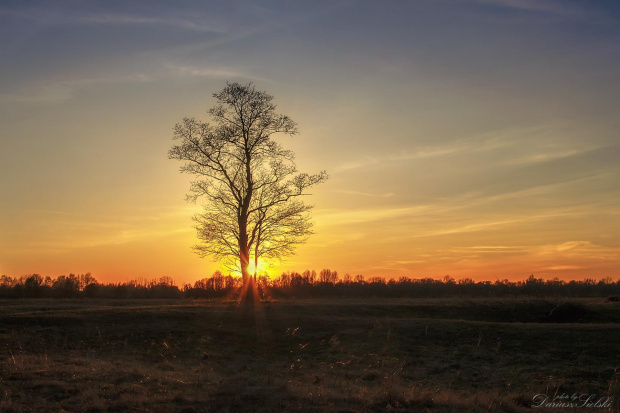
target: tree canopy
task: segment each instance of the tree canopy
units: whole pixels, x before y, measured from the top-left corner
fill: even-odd
[[[281,259],[295,252],[295,246],[305,241],[311,233],[310,208],[299,197],[307,195],[307,189],[328,179],[325,171],[315,174],[299,173],[294,162],[294,153],[284,148],[272,138],[277,134],[293,136],[298,133],[296,124],[286,115],[278,114],[272,96],[250,84],[227,83],[223,89],[213,95],[217,102],[208,112],[212,123],[186,118],[174,127],[174,139],[178,142],[169,151],[169,158],[184,161],[181,172],[196,175],[198,179],[192,182],[189,200],[205,199],[204,212],[194,217],[200,242],[194,250],[202,256],[209,256],[241,271],[245,284],[250,276],[248,269],[252,257],[256,266],[259,258]]]

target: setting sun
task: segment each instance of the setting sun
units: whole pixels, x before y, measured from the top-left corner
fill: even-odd
[[[253,262],[250,263],[248,267],[248,271],[251,275],[256,273],[258,277],[259,276],[264,275],[269,276],[269,271],[268,273],[269,266],[268,264],[263,262],[260,259],[257,266],[255,266]]]

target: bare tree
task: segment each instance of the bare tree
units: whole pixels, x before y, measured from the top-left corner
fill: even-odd
[[[204,197],[207,201],[204,212],[195,217],[200,244],[194,248],[200,256],[209,256],[230,266],[239,266],[245,286],[251,278],[248,269],[252,256],[256,266],[260,257],[281,259],[293,253],[296,245],[306,240],[311,231],[309,211],[312,207],[305,204],[299,199],[309,187],[325,181],[327,177],[325,171],[312,175],[297,172],[292,151],[285,150],[272,137],[277,134],[294,135],[298,133],[295,123],[287,116],[276,113],[273,97],[265,92],[256,90],[253,84],[228,83],[221,91],[214,94],[217,104],[208,112],[212,119],[212,124],[200,122],[192,118],[186,118],[174,127],[174,138],[180,142],[169,150],[169,158],[185,161],[180,171],[196,175],[200,178],[192,183],[189,201]]]

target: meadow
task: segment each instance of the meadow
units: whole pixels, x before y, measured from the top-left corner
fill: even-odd
[[[435,412],[620,411],[620,303],[603,298],[520,298],[292,299],[265,301],[253,307],[226,300],[36,299],[0,300],[0,411],[4,413],[38,411],[95,412],[300,412]],[[605,407],[534,407],[536,394],[558,403],[577,396],[594,401],[609,400]]]

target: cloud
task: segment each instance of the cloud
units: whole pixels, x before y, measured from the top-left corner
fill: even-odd
[[[541,223],[570,218],[582,219],[608,209],[604,205],[591,202],[586,204],[566,206],[562,204],[525,210],[517,208],[505,209],[505,205],[510,205],[512,200],[518,200],[521,205],[529,199],[536,199],[554,194],[556,191],[565,192],[578,184],[587,184],[591,180],[600,178],[601,174],[588,177],[557,183],[537,186],[510,192],[485,194],[480,191],[475,191],[440,199],[424,204],[403,205],[396,207],[356,209],[335,209],[315,210],[314,216],[317,224],[325,229],[331,227],[354,226],[368,233],[382,232],[380,238],[373,238],[373,243],[397,243],[403,240],[429,238],[455,234],[473,233],[482,231],[499,233],[516,225],[540,221]],[[482,245],[469,249],[480,253],[509,254],[524,252],[527,247]],[[407,231],[406,228],[416,228],[416,232]],[[533,254],[540,251],[527,250]]]
[[[80,15],[76,16],[76,21],[87,23],[104,24],[121,24],[154,25],[160,25],[192,31],[218,33],[227,33],[228,29],[226,25],[215,20],[207,21],[203,15],[194,20],[172,17],[163,18],[155,17],[148,17],[137,15],[107,14],[98,14],[90,15]]]
[[[500,7],[508,9],[531,12],[565,15],[577,15],[583,13],[583,9],[579,8],[576,6],[565,1],[545,0],[475,0],[477,3],[496,7]]]
[[[565,190],[580,184],[589,183],[602,179],[608,178],[612,175],[608,173],[596,173],[591,175],[575,179],[547,184],[535,185],[522,189],[491,194],[485,194],[481,191],[476,191],[464,194],[453,200],[452,204],[456,204],[449,210],[457,210],[490,203],[515,199],[524,200],[522,199],[538,197],[551,194],[557,190]],[[588,207],[589,212],[595,207],[590,200]]]
[[[61,82],[36,87],[32,87],[13,93],[8,93],[0,94],[0,103],[40,103],[44,104],[49,103],[54,103],[66,101],[70,99],[74,96],[74,89]]]
[[[595,249],[600,247],[588,241],[569,241],[560,244],[550,245],[545,245],[540,247],[539,254],[551,254],[572,252],[572,253]]]
[[[387,193],[373,193],[358,191],[346,190],[342,190],[340,191],[335,191],[335,192],[344,194],[349,195],[366,197],[379,198],[386,198],[393,197],[394,193],[391,192]]]
[[[462,152],[464,148],[459,145],[454,145],[450,147],[438,148],[426,148],[414,152],[394,154],[381,157],[366,157],[353,161],[346,162],[334,168],[336,172],[348,171],[367,167],[378,164],[385,163],[409,161],[412,160],[426,158],[439,157],[453,154],[458,152]]]
[[[584,269],[585,267],[574,265],[556,265],[558,266],[553,266],[545,268],[546,270],[555,271],[575,270]]]
[[[519,128],[509,128],[492,131],[468,138],[457,139],[440,145],[419,147],[415,149],[404,148],[397,152],[383,155],[368,155],[346,161],[330,169],[336,172],[352,172],[360,169],[373,167],[374,169],[397,165],[406,167],[416,160],[449,158],[461,163],[468,162],[478,168],[494,169],[495,173],[502,172],[511,173],[515,167],[523,167],[536,164],[543,164],[577,157],[614,147],[615,143],[611,143],[609,137],[604,133],[597,134],[598,130],[583,122],[568,120],[563,120]]]
[[[40,8],[19,9],[13,10],[5,8],[0,8],[0,14],[33,21],[45,24],[84,24],[107,25],[145,25],[166,26],[179,29],[201,32],[222,33],[228,32],[228,26],[222,21],[211,19],[201,13],[194,18],[182,17],[171,15],[163,17],[133,14],[109,13],[104,12],[98,13],[73,12],[69,10],[58,11]]]
[[[340,225],[366,223],[387,219],[391,219],[411,215],[430,210],[433,207],[429,205],[419,205],[399,208],[390,208],[354,210],[315,210],[314,215],[317,221],[324,225]]]
[[[134,242],[147,241],[160,238],[166,238],[176,235],[193,233],[194,229],[190,227],[173,227],[154,229],[137,228],[127,229],[118,225],[98,225],[94,223],[80,223],[72,225],[64,225],[63,229],[74,231],[69,235],[60,234],[40,239],[22,242],[17,245],[9,245],[3,246],[3,253],[13,254],[24,253],[40,253],[44,252],[54,254],[65,253],[85,248],[90,248],[128,244]]]
[[[88,248],[110,246],[147,241],[160,238],[166,238],[195,233],[195,229],[190,224],[190,218],[199,208],[194,205],[189,205],[182,208],[168,208],[148,209],[138,212],[112,215],[89,211],[71,212],[59,210],[28,210],[33,218],[26,227],[22,226],[11,228],[5,244],[0,246],[0,251],[5,254],[28,253],[34,252],[63,253]],[[31,227],[37,227],[37,237],[31,237],[27,235],[32,233]],[[178,225],[181,222],[188,225]],[[9,243],[9,238],[15,242]]]
[[[134,74],[136,75],[116,76],[88,77],[79,79],[61,80],[45,84],[29,86],[15,93],[0,94],[0,103],[54,103],[66,101],[74,97],[79,89],[86,88],[95,85],[118,83],[146,82],[152,80],[152,77],[142,74]]]
[[[351,243],[357,241],[365,239],[366,234],[358,231],[356,232],[348,232],[345,234],[341,233],[333,234],[322,234],[319,240],[313,240],[312,244],[314,248],[315,247],[329,248],[347,243]]]
[[[103,76],[76,78],[68,80],[59,80],[45,84],[30,85],[13,93],[0,94],[0,103],[24,103],[45,104],[60,103],[74,98],[81,89],[100,85],[126,83],[141,83],[164,79],[168,76],[185,76],[221,79],[242,78],[265,82],[270,81],[225,67],[187,66],[164,63],[165,73],[159,73],[155,72],[147,75],[142,73],[114,76]]]
[[[368,156],[355,160],[348,161],[334,168],[337,172],[353,170],[379,164],[387,164],[395,162],[403,162],[417,159],[436,158],[458,154],[460,155],[469,153],[488,152],[511,146],[517,144],[522,136],[537,135],[549,131],[554,125],[545,124],[521,128],[509,128],[501,130],[488,132],[471,138],[460,139],[441,145],[423,147],[412,151],[404,150],[399,152],[378,157],[374,156]]]
[[[425,263],[429,261],[425,260],[389,260],[383,262],[384,266],[389,267],[400,267],[404,265],[419,264]]]
[[[543,220],[547,219],[579,215],[579,212],[568,209],[566,210],[557,210],[545,212],[537,214],[533,214],[522,216],[517,216],[503,219],[483,220],[476,223],[450,228],[436,230],[421,234],[412,235],[410,238],[417,238],[433,236],[448,235],[482,231],[492,229],[496,230],[504,227],[527,222]]]
[[[521,165],[547,162],[577,156],[604,148],[606,146],[596,145],[591,145],[579,149],[561,150],[551,150],[545,153],[533,153],[514,159],[507,161],[506,164],[511,165]]]
[[[508,253],[521,252],[527,249],[529,247],[519,246],[514,246],[492,245],[484,245],[480,246],[476,246],[466,247],[468,249],[474,250],[478,252],[485,253]]]
[[[225,67],[214,67],[190,65],[182,65],[170,63],[165,63],[164,65],[171,74],[175,75],[186,76],[229,79],[234,78],[241,78],[250,79],[263,82],[270,82],[269,80],[251,75],[238,70]]]

